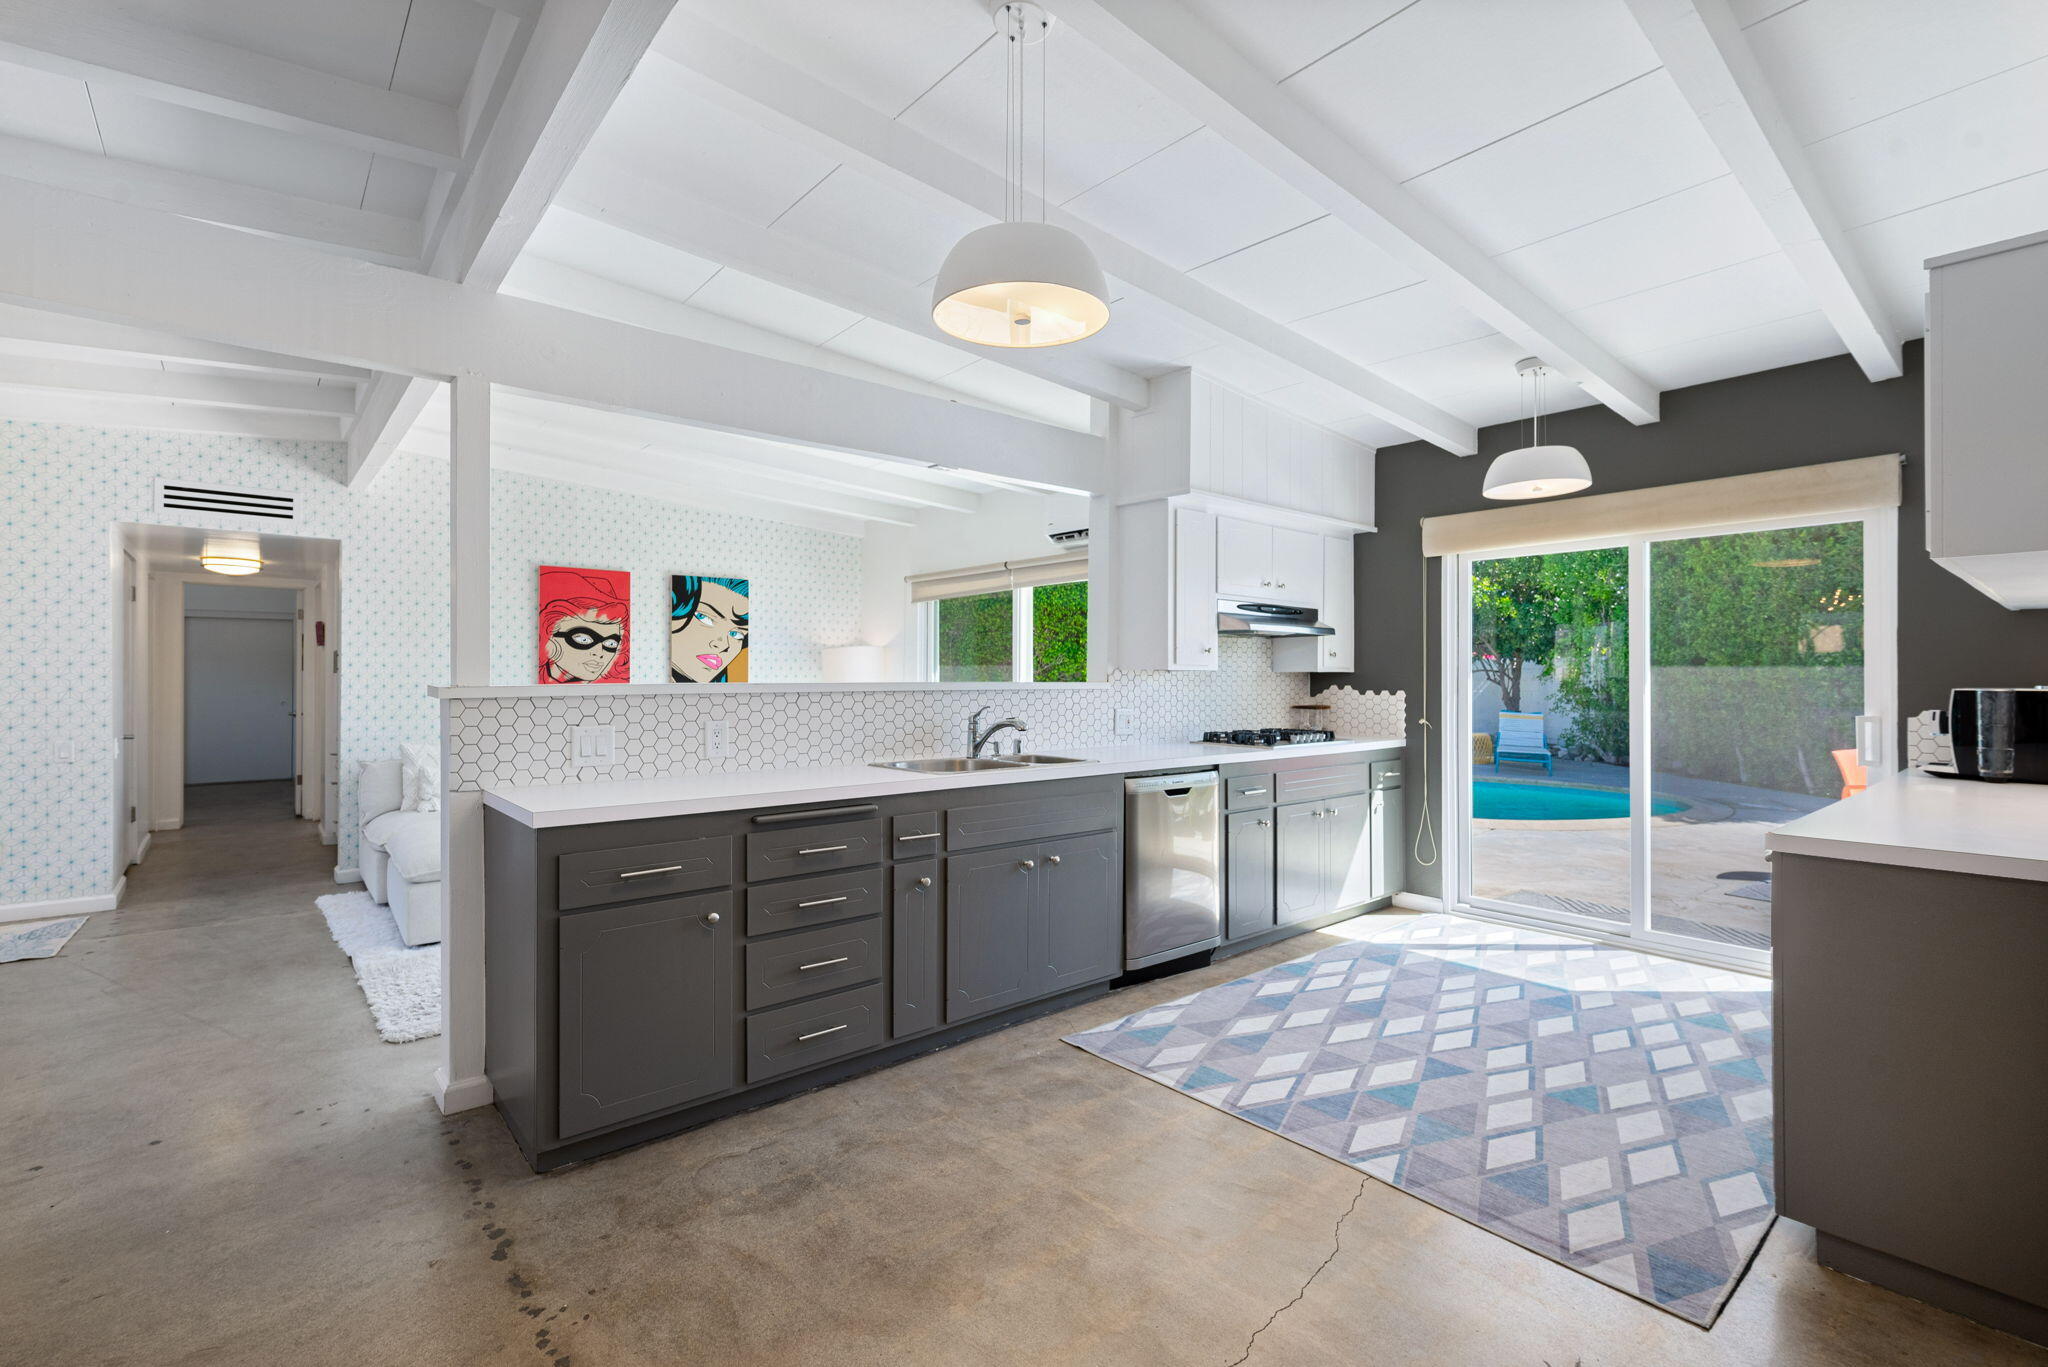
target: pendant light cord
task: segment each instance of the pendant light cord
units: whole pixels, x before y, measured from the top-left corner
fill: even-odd
[[[1429,557],[1424,558],[1421,593],[1420,630],[1422,649],[1422,676],[1417,725],[1423,736],[1423,751],[1420,769],[1422,809],[1416,837],[1411,849],[1412,861],[1419,866],[1432,867],[1437,864],[1440,854],[1433,824],[1430,782],[1430,762],[1433,725],[1428,716],[1431,699],[1429,688]],[[1426,843],[1427,857],[1422,853]]]

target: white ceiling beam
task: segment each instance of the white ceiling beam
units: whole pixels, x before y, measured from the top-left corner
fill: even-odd
[[[334,418],[169,402],[160,400],[30,391],[0,392],[0,418],[105,427],[231,435],[282,440],[337,442],[341,429]]]
[[[0,59],[24,66],[125,88],[171,103],[431,166],[458,169],[463,165],[454,108],[130,18],[105,0],[0,0]]]
[[[510,388],[598,408],[759,436],[796,445],[975,470],[1085,491],[1100,490],[1107,476],[1102,438],[692,340],[127,205],[0,176],[0,300],[190,334],[221,342],[431,378],[475,373]]]
[[[1136,374],[1093,357],[1084,347],[993,350],[947,335],[931,320],[929,286],[889,275],[865,262],[774,228],[758,226],[715,206],[700,195],[682,194],[658,179],[612,164],[583,164],[572,177],[556,207],[790,289],[952,348],[967,358],[995,361],[1135,412],[1149,406],[1149,385]]]
[[[427,262],[428,272],[443,279],[497,289],[672,8],[675,0],[551,0],[535,19],[499,104],[491,115],[473,166],[436,224]],[[349,435],[348,480],[355,487],[372,480],[393,447],[428,399],[432,388],[396,375],[378,379]]]
[[[1901,337],[1872,286],[1839,219],[1726,0],[1626,0],[1632,15],[1731,169],[1737,181],[1816,298],[1821,309],[1870,381],[1896,378],[1904,374]]]
[[[0,388],[117,395],[226,407],[342,418],[354,414],[354,393],[350,387],[172,372],[157,368],[80,363],[66,360],[0,354]]]
[[[1269,78],[1196,14],[1173,0],[1060,0],[1054,12],[1092,44],[1410,269],[1443,287],[1466,309],[1579,384],[1586,392],[1634,423],[1655,422],[1659,413],[1659,392],[1418,199],[1327,123]]]
[[[508,447],[493,450],[494,469],[586,487],[619,491],[671,502],[693,510],[759,517],[847,536],[862,537],[868,525],[860,519],[813,509],[776,504],[764,511],[761,499],[747,492],[705,484],[683,487],[667,476],[638,469],[604,466]],[[439,455],[444,460],[446,453],[425,452],[424,446],[409,437],[401,449]]]
[[[53,354],[98,362],[114,359],[141,361],[171,360],[233,369],[300,374],[357,385],[369,381],[370,371],[359,367],[305,359],[188,338],[182,335],[0,302],[0,350],[15,354]]]
[[[566,472],[580,469],[645,476],[651,487],[666,487],[670,499],[688,502],[695,490],[752,501],[751,516],[766,516],[762,505],[804,509],[854,519],[881,521],[907,527],[915,524],[918,513],[903,506],[840,492],[808,480],[752,473],[728,461],[702,459],[697,452],[612,440],[536,426],[516,420],[500,424],[492,438],[494,461],[501,452],[514,452],[560,462]],[[421,450],[446,450],[447,426],[428,414],[414,428]]]
[[[387,265],[411,266],[419,260],[422,227],[417,220],[306,198],[168,168],[113,158],[39,141],[0,135],[0,162],[13,176],[279,237],[331,247]]]
[[[917,197],[954,209],[964,206],[995,219],[1001,217],[1006,193],[1001,175],[930,140],[855,99],[830,88],[694,15],[690,22],[671,22],[655,49],[681,69],[699,94]],[[1245,306],[1099,228],[1056,207],[1047,206],[1046,219],[1083,237],[1108,274],[1175,311],[1206,336],[1245,344],[1282,363],[1338,386],[1356,398],[1364,412],[1461,455],[1477,451],[1476,428],[1276,321]]]

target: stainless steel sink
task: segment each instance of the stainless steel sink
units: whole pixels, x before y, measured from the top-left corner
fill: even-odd
[[[975,772],[1041,765],[1085,762],[1076,758],[1047,755],[1026,754],[995,757],[950,757],[873,762],[871,766],[911,772],[939,774]]]
[[[1020,766],[1010,758],[981,758],[947,757],[943,758],[913,759],[871,763],[871,767],[877,767],[923,773],[962,773],[1015,768]]]

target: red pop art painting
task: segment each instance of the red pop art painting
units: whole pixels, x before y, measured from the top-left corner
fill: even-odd
[[[629,681],[630,572],[551,566],[539,567],[538,680],[539,684],[625,683]]]

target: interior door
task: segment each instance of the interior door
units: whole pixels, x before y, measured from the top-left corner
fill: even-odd
[[[124,869],[140,856],[144,824],[141,819],[142,795],[142,758],[139,747],[140,719],[146,691],[139,676],[143,663],[140,643],[139,570],[135,556],[123,550],[121,602],[122,611],[120,680],[121,714],[119,753],[122,776],[122,862]]]

